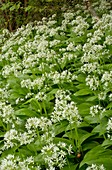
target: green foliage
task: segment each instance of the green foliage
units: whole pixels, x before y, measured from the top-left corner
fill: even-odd
[[[73,170],[89,170],[93,169],[104,170],[111,170],[112,164],[112,76],[112,52],[111,48],[112,44],[112,35],[111,30],[112,16],[105,4],[105,12],[99,20],[97,20],[86,12],[81,5],[77,5],[77,13],[69,10],[60,14],[60,18],[54,15],[49,18],[44,18],[40,21],[33,22],[19,28],[14,33],[10,32],[6,29],[0,32],[0,120],[0,165],[1,170],[18,170],[22,169],[37,170]],[[1,7],[3,11],[9,10],[12,13],[18,11],[21,7],[21,2],[14,3],[9,1],[7,4]],[[24,7],[25,12],[29,12],[35,3],[31,1],[28,6]],[[54,1],[37,1],[41,4],[54,3]],[[98,7],[97,11],[101,10],[101,3]],[[92,5],[96,6],[96,2]]]
[[[0,26],[1,24],[0,29],[2,28],[6,28],[10,30],[10,31],[14,31],[15,30],[23,24],[26,24],[31,21],[40,20],[43,18],[41,17],[46,17],[50,16],[54,13],[58,13],[60,16],[61,9],[63,6],[64,5],[73,5],[73,2],[69,0],[70,1],[64,0],[32,0],[24,0],[20,1],[16,0],[3,1],[1,0],[0,7]],[[77,2],[78,1],[74,2],[77,3]]]

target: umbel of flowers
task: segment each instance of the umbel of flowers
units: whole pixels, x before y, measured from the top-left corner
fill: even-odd
[[[76,5],[77,11],[68,10],[67,12],[63,12],[59,19],[54,15],[48,19],[44,18],[39,22],[30,23],[18,29],[15,33],[11,33],[6,30],[2,31],[0,42],[0,130],[0,169],[3,170],[86,170],[111,170],[112,164],[112,108],[112,12],[105,0],[105,10],[101,11],[102,7],[102,0],[98,6],[97,2],[93,4],[95,10],[102,13],[102,17],[97,20],[93,17],[80,5]]]

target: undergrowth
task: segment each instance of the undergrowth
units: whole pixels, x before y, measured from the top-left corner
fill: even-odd
[[[95,7],[97,4],[93,5],[96,10],[104,13],[99,20],[87,13],[87,11],[82,9],[82,6],[77,5],[77,12],[72,11],[68,11],[58,18],[54,15],[50,18],[43,18],[42,21],[30,23],[18,29],[15,33],[11,33],[6,29],[1,32],[0,37],[0,124],[0,169],[3,170],[85,170],[111,170],[112,166],[112,30],[112,10],[104,9]]]

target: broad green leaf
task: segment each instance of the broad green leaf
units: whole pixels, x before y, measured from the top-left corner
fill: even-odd
[[[45,143],[44,141],[40,141],[38,138],[36,141],[27,145],[27,147],[30,151],[34,152],[41,151],[41,150]]]
[[[107,108],[112,108],[112,102],[110,102],[107,106],[106,108],[109,109]]]
[[[16,5],[14,5],[9,8],[10,11],[14,11],[16,9]]]
[[[41,104],[39,103],[37,99],[33,99],[32,101],[31,99],[30,105],[31,109],[37,111],[35,112],[39,112],[39,110],[43,109],[41,108]]]
[[[90,109],[90,107],[94,104],[90,103],[80,103],[82,104],[78,105],[78,108],[80,115],[85,116],[85,115],[89,115]]]
[[[21,157],[24,156],[22,157],[26,156],[24,157],[28,156],[26,157],[33,155],[31,151],[27,149],[29,148],[26,147],[21,147],[23,148],[19,148],[17,154],[17,155]]]
[[[90,114],[89,116],[85,116],[84,118],[85,122],[89,123],[90,124],[100,123],[99,117],[98,116],[92,117]]]
[[[104,142],[102,144],[103,147],[108,147],[112,146],[112,140],[108,139],[104,140]]]
[[[33,143],[27,145],[27,149],[31,151],[32,152],[36,152],[35,144]]]
[[[84,144],[82,146],[83,151],[89,150],[94,148],[95,147],[99,145],[99,143],[95,141],[92,141],[90,138],[90,141],[88,141]]]
[[[77,96],[81,96],[91,94],[93,92],[88,88],[84,88],[86,89],[82,89],[78,91],[73,95]]]
[[[65,143],[69,145],[74,143],[70,140],[63,137],[64,138],[55,137],[54,139],[54,143],[64,142]]]
[[[107,110],[101,114],[104,116],[109,117],[111,117],[112,115],[112,109],[111,110]]]
[[[38,155],[34,157],[34,162],[41,165],[42,163],[42,166],[45,162],[44,161],[43,155],[40,153],[38,153]]]
[[[10,154],[12,154],[13,155],[18,148],[18,146],[14,146],[13,148],[9,148],[9,149],[4,151],[1,156],[1,158],[5,157]]]
[[[58,90],[59,89],[55,89],[51,90],[48,94],[47,92],[46,100],[49,101],[53,100],[55,97],[55,95]]]
[[[69,137],[67,138],[78,140],[78,144],[80,145],[88,138],[93,135],[93,134],[81,129],[77,129],[77,133],[75,129],[73,129],[70,131],[65,133],[63,137]]]
[[[67,128],[68,122],[67,121],[63,121],[59,124],[57,124],[53,126],[54,131],[55,135],[57,135],[61,133],[66,131],[66,126]]]
[[[36,152],[37,151],[41,151],[42,147],[45,145],[45,141],[41,141],[38,139],[37,139],[34,144]]]
[[[29,5],[23,9],[25,9],[25,12],[30,11],[32,8],[33,7]]]
[[[90,96],[92,97],[88,97],[86,101],[93,102],[91,101],[96,101],[97,97],[98,96]]]
[[[79,74],[77,78],[78,81],[82,83],[85,83],[85,78],[87,77],[83,74]]]
[[[83,134],[83,132],[81,136],[80,134],[79,143],[81,146],[83,142],[91,136],[94,134],[91,133]]]
[[[6,132],[0,132],[0,138],[3,137],[4,137],[5,133]]]
[[[14,112],[16,113],[13,114],[20,116],[21,116],[21,115],[30,117],[31,116],[37,116],[37,114],[33,111],[27,108],[24,108],[20,109]]]
[[[105,134],[106,132],[107,123],[107,119],[105,118],[103,118],[100,123],[99,125],[95,126],[95,127],[92,132],[93,133],[99,133],[100,136]]]
[[[111,157],[112,153],[112,151],[108,149],[104,149],[101,145],[99,145],[95,147],[89,151],[88,151],[84,157],[84,158],[81,163],[80,166],[80,167],[84,165],[85,164],[89,164],[90,165],[92,163],[97,163],[95,162],[99,163],[98,162],[105,165],[107,160],[109,158],[111,159],[111,163],[112,165],[112,158],[109,157]],[[105,164],[104,163],[103,159],[104,161],[105,159]],[[109,161],[108,162],[109,164]]]
[[[86,84],[84,83],[82,83],[78,85],[75,87],[78,89],[83,89],[87,88]]]

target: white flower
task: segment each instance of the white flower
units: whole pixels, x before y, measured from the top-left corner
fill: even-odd
[[[38,92],[35,97],[38,101],[41,101],[46,100],[46,96],[47,97],[45,93],[43,92]]]
[[[11,129],[5,133],[5,135],[4,135],[4,146],[3,147],[4,149],[7,149],[11,147],[12,148],[14,145],[17,145],[17,143],[16,142],[18,138],[18,131],[16,131],[15,129]],[[15,141],[16,140],[16,141]]]
[[[87,73],[85,72],[89,73],[97,71],[97,70],[99,66],[98,62],[92,62],[94,63],[90,63],[84,64],[82,67],[81,65],[81,70],[83,73]]]
[[[107,131],[108,133],[112,131],[112,117],[110,117],[107,124]],[[109,134],[109,139],[110,137],[112,141],[112,138]]]
[[[99,85],[99,78],[93,75],[93,76],[88,75],[86,79],[86,85],[90,87],[90,89],[94,90],[98,90],[97,89]]]
[[[81,120],[82,120],[81,117],[78,112],[78,108],[76,106],[74,102],[70,101],[71,100],[69,95],[66,95],[66,92],[64,91],[59,90],[58,92],[57,90],[56,97],[54,110],[51,114],[51,117],[53,122],[57,122],[65,119],[69,121],[70,124],[74,123],[74,122],[78,124],[80,124]]]
[[[112,92],[109,96],[109,100],[112,101]]]
[[[106,170],[103,164],[101,165],[92,164],[92,165],[85,169],[88,170]]]
[[[60,167],[61,169],[66,163],[66,159],[67,151],[62,150],[59,146],[53,143],[50,143],[50,144],[43,147],[41,151],[45,161],[49,168],[52,167],[51,169],[56,166]]]
[[[90,113],[92,116],[93,117],[97,115],[103,116],[102,115],[104,111],[105,113],[105,109],[99,105],[93,105],[95,106],[91,106],[90,109]]]
[[[106,92],[102,92],[98,94],[98,99],[101,100],[105,100],[106,98]]]

